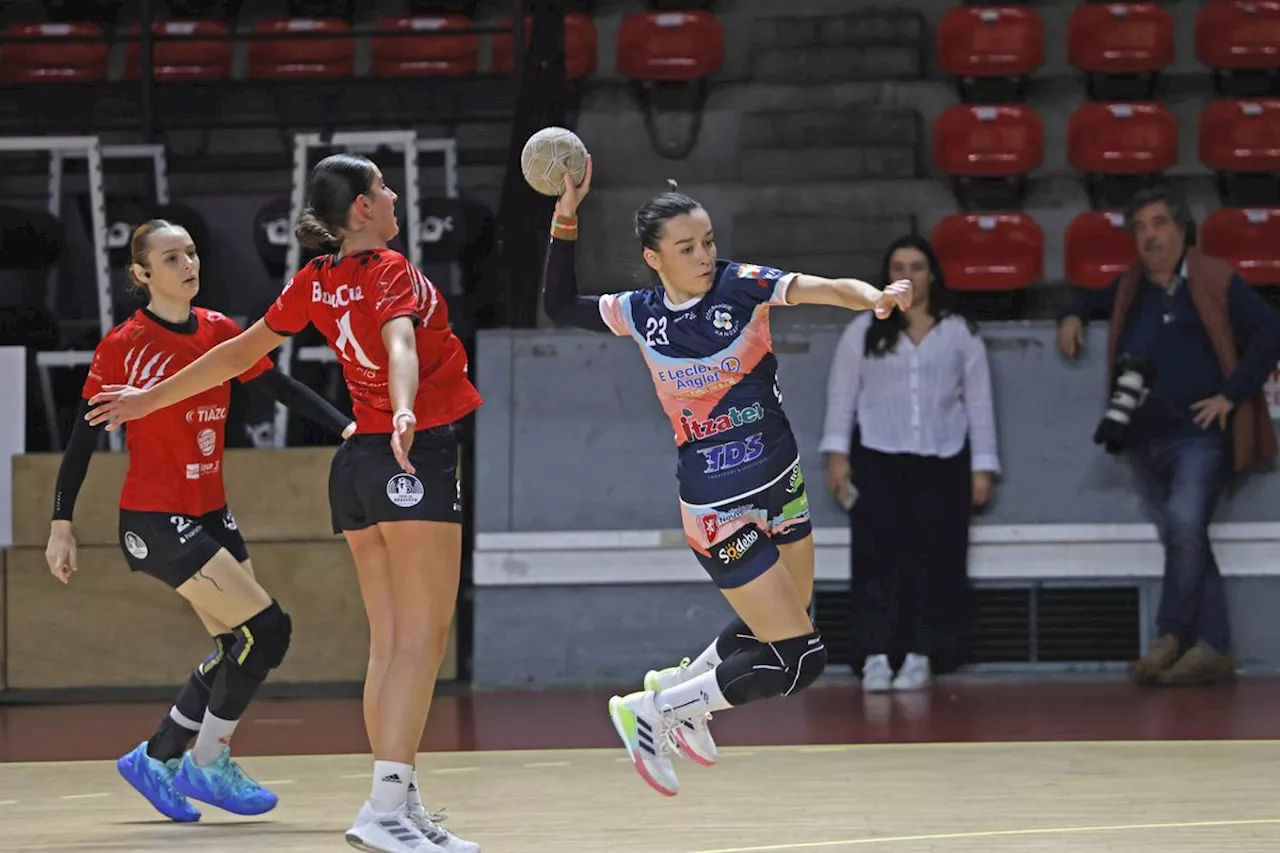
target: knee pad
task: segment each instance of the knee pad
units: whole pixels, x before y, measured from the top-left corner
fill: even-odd
[[[816,681],[825,668],[828,655],[819,632],[810,634],[769,643],[762,643],[755,648],[735,655],[716,668],[717,682],[726,700],[735,706],[762,699],[790,695],[804,689]]]
[[[281,609],[277,602],[273,600],[271,605],[234,629],[236,640],[227,656],[245,674],[258,680],[265,680],[270,671],[282,664],[290,644],[292,627],[291,617]]]

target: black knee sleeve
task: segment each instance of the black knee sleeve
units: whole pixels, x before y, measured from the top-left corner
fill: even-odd
[[[770,697],[791,695],[811,685],[824,671],[827,660],[827,653],[820,634],[814,633],[769,643],[761,643],[755,648],[736,655],[720,664],[715,670],[718,684],[726,700],[735,706]]]
[[[209,704],[210,694],[218,673],[235,643],[236,635],[232,633],[215,636],[215,651],[196,668],[177,696],[174,706],[185,719],[199,725]]]
[[[292,625],[290,616],[281,609],[277,602],[273,600],[271,605],[234,629],[235,641],[227,657],[232,661],[249,677],[265,680],[270,671],[282,664],[290,644]]]
[[[740,619],[736,619],[721,632],[716,642],[716,651],[722,661],[739,652],[748,650],[759,646],[759,642],[744,621]]]

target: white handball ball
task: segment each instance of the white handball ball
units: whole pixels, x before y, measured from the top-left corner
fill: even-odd
[[[564,192],[564,173],[570,174],[575,185],[580,185],[585,175],[587,150],[580,138],[570,130],[559,127],[547,127],[532,135],[523,148],[521,159],[522,172],[528,184],[536,191],[547,196],[558,197]]]

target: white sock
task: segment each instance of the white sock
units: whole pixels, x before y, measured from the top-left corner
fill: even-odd
[[[414,775],[414,769],[412,765],[388,761],[374,761],[373,785],[370,802],[374,810],[384,814],[395,810],[404,804],[407,799],[409,785]]]
[[[733,707],[725,698],[718,683],[715,669],[702,673],[672,688],[660,691],[656,696],[656,703],[659,709],[670,705],[677,719],[686,720],[696,719],[707,713],[725,710]]]
[[[412,774],[410,782],[407,791],[407,801],[412,806],[418,806],[423,804],[418,786],[418,778],[415,770]]]
[[[197,766],[208,766],[217,760],[224,749],[230,746],[232,736],[238,724],[239,720],[224,720],[206,710],[199,732],[192,750],[192,757]]]
[[[696,658],[692,661],[687,669],[688,677],[700,675],[707,671],[712,670],[722,662],[718,649],[718,637]]]

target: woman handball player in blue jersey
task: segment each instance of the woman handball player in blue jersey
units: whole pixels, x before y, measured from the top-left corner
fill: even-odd
[[[808,504],[796,441],[782,407],[769,321],[772,306],[819,304],[875,312],[879,318],[910,307],[910,282],[894,282],[882,290],[856,279],[830,279],[719,259],[711,219],[700,203],[673,188],[639,208],[635,222],[644,260],[659,281],[653,288],[594,296],[578,294],[575,265],[579,205],[589,191],[592,169],[590,158],[580,186],[568,175],[555,209],[543,282],[545,310],[556,323],[633,338],[648,363],[659,399],[672,424],[678,450],[677,476],[684,531],[692,551],[739,616],[694,660],[646,674],[643,691],[610,699],[609,713],[638,773],[658,792],[673,797],[680,787],[669,757],[674,748],[700,765],[713,765],[717,750],[708,725],[712,713],[769,697],[791,695],[812,684],[823,671],[828,653],[808,614],[814,579],[814,552]]]

